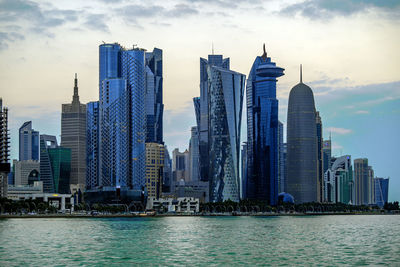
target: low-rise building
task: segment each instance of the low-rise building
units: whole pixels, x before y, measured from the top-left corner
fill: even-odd
[[[146,210],[154,210],[160,212],[164,212],[187,213],[195,213],[199,212],[200,202],[198,198],[187,197],[179,198],[160,198],[158,199],[153,197],[149,197],[147,201]]]

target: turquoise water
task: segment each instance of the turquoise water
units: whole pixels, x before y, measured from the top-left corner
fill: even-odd
[[[400,266],[400,216],[358,215],[360,216],[315,216],[293,217],[171,217],[149,218],[116,218],[108,219],[98,218],[80,219],[76,218],[66,219],[62,218],[46,219],[0,219],[0,266],[66,266],[89,265],[94,266],[121,265],[189,265],[193,266],[222,265],[330,265],[381,265]]]

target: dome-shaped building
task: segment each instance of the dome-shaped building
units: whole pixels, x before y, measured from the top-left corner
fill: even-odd
[[[317,169],[317,139],[316,116],[316,112],[313,93],[310,87],[302,83],[302,75],[300,69],[300,83],[293,87],[290,92],[288,105],[287,124],[287,176],[285,190],[293,196],[296,203],[300,203],[317,201],[317,182],[318,178]]]

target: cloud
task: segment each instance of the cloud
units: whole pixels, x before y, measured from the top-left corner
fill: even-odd
[[[105,15],[101,14],[91,14],[86,17],[86,22],[85,20],[84,25],[88,28],[92,30],[101,31],[109,33],[110,32],[108,27],[106,23],[104,21],[106,17]]]
[[[366,110],[358,110],[354,113],[357,114],[370,114],[370,112]]]
[[[13,42],[20,41],[25,39],[24,36],[16,32],[8,32],[10,33],[4,32],[0,32],[0,51],[8,48],[8,44],[11,42]]]
[[[287,16],[293,16],[297,15],[314,20],[329,20],[336,16],[349,16],[374,9],[385,14],[389,14],[391,18],[399,18],[400,6],[400,1],[394,0],[381,1],[379,0],[308,0],[290,5],[280,10],[279,14]]]
[[[332,150],[343,149],[343,146],[339,144],[336,142],[332,142],[331,150],[332,148]]]
[[[351,129],[340,128],[334,127],[329,127],[324,130],[327,132],[333,133],[335,134],[342,135],[349,134],[353,132]]]

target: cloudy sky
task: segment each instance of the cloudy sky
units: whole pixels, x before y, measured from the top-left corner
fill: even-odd
[[[352,158],[367,157],[378,177],[391,177],[389,201],[400,200],[399,136],[400,122],[400,0],[310,0],[306,1],[216,0],[136,1],[118,0],[76,1],[72,0],[42,1],[0,0],[0,96],[10,111],[9,127],[11,132],[12,158],[18,158],[18,129],[24,121],[32,120],[34,128],[42,133],[56,135],[59,139],[61,104],[72,101],[74,72],[78,72],[80,100],[84,103],[98,99],[98,45],[103,42],[118,42],[126,47],[134,45],[152,50],[154,46],[164,50],[164,68],[165,140],[170,150],[178,146],[182,151],[187,147],[190,136],[190,127],[195,124],[192,97],[199,95],[199,57],[207,57],[214,43],[214,52],[231,58],[231,69],[248,75],[255,57],[262,54],[262,44],[266,43],[268,55],[280,66],[285,68],[285,75],[278,80],[277,92],[280,103],[280,120],[286,123],[287,98],[291,88],[299,81],[299,64],[303,63],[303,81],[314,89],[317,109],[321,112],[325,138],[332,134],[335,155],[351,154]]]

